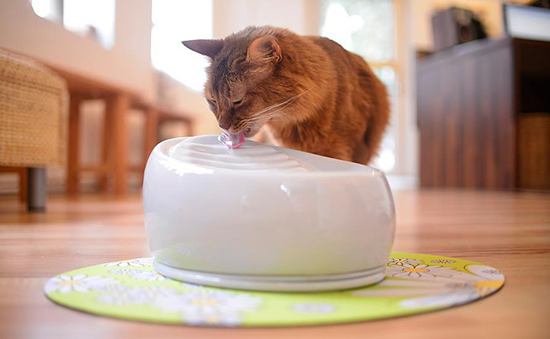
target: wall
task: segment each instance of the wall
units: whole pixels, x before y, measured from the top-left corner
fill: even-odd
[[[287,28],[299,34],[318,34],[319,16],[318,11],[319,1],[315,0],[280,0],[276,1],[264,0],[234,0],[230,1],[220,0],[215,0],[214,19],[215,24],[214,31],[215,38],[221,38],[243,29],[248,26],[253,25],[261,26],[268,25]]]
[[[1,0],[0,8],[0,46],[31,56],[50,64],[102,81],[112,83],[139,93],[148,99],[156,99],[156,94],[153,70],[151,66],[150,51],[151,25],[151,0],[118,0],[116,7],[115,47],[111,50],[104,49],[96,42],[79,36],[65,29],[60,25],[39,17],[33,12],[30,1],[24,0]]]

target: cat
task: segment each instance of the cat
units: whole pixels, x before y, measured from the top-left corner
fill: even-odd
[[[253,137],[263,128],[264,141],[270,138],[276,145],[367,165],[377,153],[385,130],[388,124],[390,112],[388,97],[385,86],[376,76],[361,56],[347,51],[337,43],[327,38],[312,36],[300,36],[286,29],[264,26],[260,27],[249,27],[224,39],[182,41],[186,47],[210,58],[211,63],[207,70],[207,80],[204,93],[210,108],[218,120],[220,127],[231,133],[244,132],[246,137]]]

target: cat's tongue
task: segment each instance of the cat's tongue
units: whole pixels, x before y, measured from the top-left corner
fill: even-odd
[[[224,132],[219,136],[218,140],[224,144],[229,148],[231,149],[235,149],[239,147],[243,144],[244,144],[245,140],[244,132],[243,132],[236,134],[229,134]]]

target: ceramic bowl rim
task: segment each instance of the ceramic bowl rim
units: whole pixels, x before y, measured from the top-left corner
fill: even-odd
[[[386,182],[386,177],[382,171],[373,167],[314,154],[276,146],[268,145],[284,152],[291,152],[302,153],[309,157],[318,157],[337,162],[343,162],[353,170],[330,170],[308,171],[304,172],[298,171],[255,171],[239,170],[220,168],[212,168],[207,166],[192,164],[169,156],[166,152],[170,147],[178,143],[192,137],[178,137],[164,140],[157,144],[153,150],[149,159],[153,158],[155,155],[166,161],[179,164],[191,165],[192,166],[186,174],[230,176],[263,177],[267,177],[271,179],[280,178],[293,178],[308,179],[350,177],[375,178],[382,177]],[[218,137],[214,135],[200,135],[199,137]],[[201,170],[196,173],[197,168]]]

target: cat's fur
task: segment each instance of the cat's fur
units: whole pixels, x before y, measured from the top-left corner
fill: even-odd
[[[211,65],[207,70],[208,78],[205,88],[205,95],[222,128],[234,133],[245,131],[247,137],[255,135],[262,127],[266,127],[276,144],[287,147],[345,160],[366,164],[371,160],[377,151],[389,120],[389,105],[385,86],[374,74],[362,57],[349,52],[330,39],[312,36],[300,36],[287,30],[267,26],[263,27],[249,27],[222,40],[196,40],[183,42],[186,47],[211,58]]]

